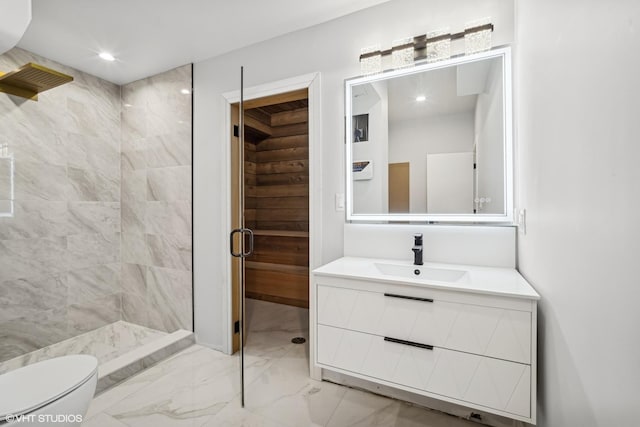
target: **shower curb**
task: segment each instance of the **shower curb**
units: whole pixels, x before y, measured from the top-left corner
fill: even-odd
[[[165,359],[174,354],[195,344],[195,337],[192,331],[179,330],[155,340],[138,348],[100,365],[98,369],[98,381],[95,394],[97,395],[103,392],[143,370]]]

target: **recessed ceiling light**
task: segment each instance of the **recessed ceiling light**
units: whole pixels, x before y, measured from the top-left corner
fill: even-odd
[[[189,89],[183,88],[182,90],[181,88],[181,93],[187,95],[191,93]]]
[[[99,55],[100,58],[106,61],[114,61],[115,59],[115,57],[111,54],[107,52],[103,52],[99,53]]]
[[[426,96],[422,95],[420,95],[416,97],[416,101],[419,102],[424,102],[426,100]]]

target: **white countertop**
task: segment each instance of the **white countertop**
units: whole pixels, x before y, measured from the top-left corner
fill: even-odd
[[[507,268],[487,267],[457,264],[446,264],[425,262],[423,266],[413,266],[411,261],[350,257],[343,257],[313,270],[314,275],[323,276],[370,280],[378,282],[394,283],[438,289],[513,297],[536,300],[540,299],[539,295],[519,273],[514,268]],[[376,267],[376,263],[388,264],[413,268],[422,268],[420,267],[451,270],[460,270],[468,272],[462,278],[454,282],[433,280],[416,277],[407,277],[384,274]]]

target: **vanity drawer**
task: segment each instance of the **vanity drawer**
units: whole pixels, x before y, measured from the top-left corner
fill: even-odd
[[[530,417],[530,392],[531,370],[529,365],[512,362],[444,349],[438,347],[420,346],[427,343],[403,343],[395,341],[395,337],[385,337],[327,326],[318,325],[317,334],[317,361],[320,365],[381,380],[411,389],[415,392],[426,392],[525,417]]]
[[[413,297],[408,292],[400,291],[386,294],[352,289],[317,285],[317,318],[319,324],[382,336],[389,336],[408,341],[427,343],[439,347],[528,364],[531,364],[531,312]]]

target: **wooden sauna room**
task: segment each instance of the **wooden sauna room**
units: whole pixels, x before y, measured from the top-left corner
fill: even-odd
[[[246,297],[301,307],[308,308],[309,264],[309,163],[308,136],[308,92],[304,90],[287,93],[245,102],[244,180],[245,184],[245,226],[254,232],[254,253],[246,259],[245,268]]]

